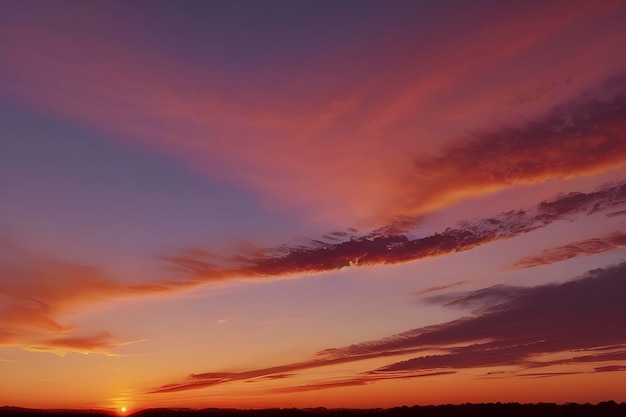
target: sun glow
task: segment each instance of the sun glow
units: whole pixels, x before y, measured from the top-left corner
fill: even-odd
[[[122,406],[120,409],[120,412],[125,413],[127,411],[127,407],[126,406]]]

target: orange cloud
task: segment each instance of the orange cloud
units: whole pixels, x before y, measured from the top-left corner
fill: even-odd
[[[112,299],[138,297],[182,290],[197,285],[195,281],[162,280],[150,284],[132,285],[123,285],[97,268],[69,263],[41,259],[20,253],[10,252],[10,248],[4,246],[5,254],[10,254],[10,260],[0,262],[0,345],[17,346],[28,349],[62,354],[68,352],[113,354],[117,347],[136,341],[120,341],[105,331],[92,335],[85,335],[83,331],[70,322],[62,321],[61,317],[65,317],[77,310],[95,306]]]
[[[77,306],[84,305],[121,295],[125,291],[122,287],[112,282],[98,269],[64,263],[31,259],[21,259],[17,256],[10,261],[0,265],[0,295],[3,301],[0,305],[0,344],[7,345],[28,346],[32,345],[52,348],[56,345],[71,349],[71,345],[80,345],[79,340],[68,336],[75,329],[72,324],[59,322],[59,316]],[[101,337],[97,337],[99,350],[106,351],[108,343]]]
[[[29,350],[38,351],[47,351],[58,354],[63,354],[69,351],[86,354],[89,353],[96,353],[112,355],[115,347],[136,342],[121,342],[115,339],[112,335],[107,332],[101,332],[101,333],[89,336],[67,336],[53,337],[39,342],[26,348]]]

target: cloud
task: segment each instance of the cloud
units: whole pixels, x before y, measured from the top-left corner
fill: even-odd
[[[415,294],[418,295],[424,295],[429,293],[441,291],[442,290],[460,286],[468,282],[467,280],[462,280],[464,281],[458,281],[447,285],[437,286],[430,287],[416,292]]]
[[[429,303],[470,310],[476,313],[488,311],[498,306],[505,306],[519,297],[524,291],[531,292],[532,288],[527,289],[518,287],[503,285],[496,285],[494,286],[485,288],[467,293],[451,293],[426,297],[424,300]]]
[[[416,373],[408,374],[403,374],[383,376],[370,374],[361,376],[354,378],[344,379],[332,381],[323,381],[316,383],[306,385],[282,387],[269,390],[272,393],[293,393],[338,388],[352,386],[359,386],[383,380],[400,379],[408,379],[424,377],[430,377],[448,375],[457,373],[453,371],[443,371],[439,372]]]
[[[59,316],[78,306],[82,306],[123,295],[125,291],[123,287],[115,283],[96,268],[38,259],[27,257],[20,259],[19,253],[10,259],[0,263],[0,345],[31,346],[52,350],[56,347],[63,350],[70,350],[74,347],[81,351],[88,350],[90,346],[98,351],[107,352],[115,342],[111,337],[97,336],[91,339],[75,339],[71,332],[75,331],[73,324],[60,322]]]
[[[624,371],[621,362],[626,360],[626,305],[623,298],[626,288],[626,262],[609,268],[590,271],[585,277],[559,284],[551,284],[527,288],[498,286],[461,294],[448,305],[482,305],[474,314],[449,322],[415,329],[385,338],[319,352],[314,360],[240,372],[211,372],[191,375],[183,381],[150,390],[154,393],[188,390],[240,380],[248,380],[340,363],[405,355],[415,356],[410,359],[389,364],[347,380],[337,381],[324,381],[310,385],[281,388],[283,393],[368,383],[379,379],[436,375],[467,369],[491,368],[495,366],[515,367],[514,376],[535,377],[556,376],[575,371],[564,369],[542,373],[523,371],[552,366],[609,363],[594,370],[599,371]],[[550,359],[549,354],[558,354],[562,359]],[[442,301],[434,297],[429,301],[436,302]],[[505,302],[493,302],[500,297]]]
[[[615,212],[609,213],[605,216],[609,217],[614,217],[626,215],[626,210],[620,210]]]
[[[346,387],[351,386],[357,386],[366,385],[371,379],[364,377],[366,378],[355,378],[343,380],[322,382],[318,383],[299,386],[276,388],[271,390],[272,392],[279,393],[291,393],[311,391],[327,389]]]
[[[537,266],[550,264],[581,256],[586,256],[609,252],[626,247],[626,234],[619,232],[614,232],[601,237],[583,240],[559,247],[543,250],[540,255],[526,257],[516,262],[514,266],[520,268],[528,268]]]
[[[15,250],[9,245],[3,245],[3,256],[0,260],[0,345],[21,347],[26,349],[63,354],[67,352],[113,354],[117,347],[136,342],[118,340],[106,331],[88,335],[67,320],[73,311],[94,307],[114,299],[128,299],[168,293],[183,290],[199,284],[195,281],[173,280],[160,280],[148,284],[124,285],[98,268],[67,262],[63,262],[45,259]]]
[[[61,355],[63,355],[68,352],[74,352],[86,354],[89,353],[98,353],[108,355],[113,355],[116,347],[144,341],[145,339],[141,340],[121,342],[115,339],[112,335],[107,332],[102,332],[98,334],[89,336],[64,336],[51,338],[27,347],[28,350],[39,351],[47,351]]]
[[[595,368],[595,372],[617,372],[626,371],[626,365],[607,365],[609,366],[604,366]]]
[[[281,374],[274,374],[258,378],[259,379],[253,380],[248,381],[251,382],[262,380],[273,380],[290,378],[296,376],[296,374],[283,373]]]
[[[381,30],[379,43],[363,45],[360,38],[335,42],[328,52],[316,51],[300,62],[292,62],[282,70],[260,64],[242,73],[220,65],[208,49],[196,59],[173,59],[162,43],[148,41],[142,36],[127,36],[124,42],[114,42],[120,34],[107,32],[114,27],[132,32],[137,23],[97,7],[76,11],[75,18],[94,28],[77,34],[58,11],[48,9],[43,21],[26,12],[1,26],[5,41],[0,57],[8,75],[1,91],[10,99],[115,135],[116,139],[170,155],[190,168],[256,192],[271,208],[292,208],[311,217],[330,219],[337,225],[377,216],[382,224],[399,216],[412,217],[463,198],[518,184],[538,183],[546,179],[587,175],[624,165],[626,156],[620,138],[624,131],[623,85],[613,83],[608,97],[593,98],[609,76],[623,71],[623,24],[610,17],[625,13],[619,2],[606,1],[590,4],[515,5],[493,2],[476,14],[442,13],[436,27],[411,24],[392,30]]]
[[[590,193],[569,193],[541,203],[531,210],[520,210],[503,213],[494,217],[461,222],[455,227],[425,237],[411,238],[411,231],[401,234],[388,234],[391,230],[384,227],[367,234],[359,234],[355,229],[328,234],[332,239],[311,240],[301,246],[285,246],[268,249],[257,249],[232,256],[217,255],[201,250],[190,250],[180,256],[166,258],[172,276],[179,274],[177,279],[162,279],[142,284],[128,285],[120,283],[100,269],[68,262],[53,261],[26,255],[4,253],[8,256],[0,261],[0,344],[36,348],[62,353],[66,351],[112,353],[125,342],[99,333],[88,338],[70,323],[59,319],[69,312],[115,299],[125,299],[166,294],[189,289],[212,282],[244,278],[253,279],[279,277],[327,272],[347,267],[402,263],[467,250],[494,241],[511,238],[537,229],[559,220],[577,215],[593,215],[622,207],[626,202],[626,184],[613,184]],[[487,297],[503,302],[503,288],[491,288],[483,294],[475,293],[468,297],[444,301],[451,306],[467,307],[476,301],[480,307]],[[624,236],[615,234],[604,237],[603,241],[615,245],[623,245]],[[521,290],[511,289],[514,296]],[[577,245],[586,249],[591,245]]]
[[[445,354],[420,357],[397,363],[381,368],[381,372],[395,372],[401,370],[412,370],[450,368],[455,369],[489,366],[516,365],[524,368],[560,364],[622,360],[626,358],[626,351],[618,348],[613,352],[571,357],[563,360],[543,361],[538,357],[544,354],[623,344],[626,340],[625,321],[626,305],[620,295],[626,287],[626,283],[622,278],[626,272],[626,263],[611,268],[593,271],[585,278],[564,283],[528,288],[521,288],[517,294],[512,290],[505,292],[508,303],[491,305],[482,310],[480,315],[466,318],[425,329],[418,329],[389,340],[368,344],[370,350],[386,350],[388,346],[443,346],[457,344],[469,344],[465,346],[452,348]],[[465,294],[461,299],[471,298],[475,293]]]
[[[626,78],[622,75],[609,80],[595,91],[586,92],[579,97],[556,107],[537,119],[516,125],[505,126],[475,134],[471,138],[448,145],[438,155],[418,157],[415,162],[415,171],[407,180],[401,196],[401,213],[407,215],[428,211],[465,197],[512,187],[517,185],[538,183],[551,178],[571,178],[595,174],[624,166],[626,161]]]
[[[424,349],[406,349],[402,352],[377,352],[373,354],[337,355],[330,354],[326,351],[318,353],[317,358],[301,362],[279,365],[274,367],[262,368],[237,372],[209,372],[190,375],[182,381],[177,382],[150,389],[149,393],[158,393],[175,392],[196,389],[238,381],[257,382],[264,379],[280,379],[286,374],[290,375],[297,371],[335,365],[344,363],[378,358],[389,356],[395,356],[401,354],[414,353],[425,350]]]
[[[530,373],[518,374],[517,377],[532,378],[546,378],[563,376],[572,375],[582,374],[586,372],[545,372],[543,373]]]
[[[550,201],[544,201],[531,210],[514,210],[489,218],[462,221],[455,227],[424,237],[412,238],[410,233],[388,234],[388,229],[382,228],[371,233],[359,236],[354,233],[342,235],[335,232],[330,239],[311,240],[306,244],[298,246],[284,246],[257,252],[253,254],[239,254],[231,257],[219,256],[199,250],[191,250],[178,256],[164,258],[177,269],[185,273],[191,281],[206,282],[237,278],[251,278],[278,277],[326,272],[348,267],[401,263],[468,250],[487,243],[510,238],[544,227],[556,221],[577,215],[589,215],[622,207],[626,202],[626,183],[609,185],[591,193],[572,193],[560,196]],[[616,244],[622,240],[618,235],[606,239]]]

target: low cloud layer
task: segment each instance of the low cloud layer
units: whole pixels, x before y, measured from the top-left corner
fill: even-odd
[[[309,361],[241,372],[202,373],[190,375],[186,380],[160,387],[150,392],[157,393],[194,389],[241,380],[252,380],[279,374],[347,362],[412,354],[414,358],[393,363],[356,376],[351,380],[318,382],[310,385],[283,388],[284,392],[327,388],[372,382],[379,379],[438,375],[463,369],[504,366],[517,369],[512,374],[528,377],[556,376],[578,372],[562,368],[554,372],[537,372],[536,369],[552,366],[593,365],[587,372],[623,372],[626,358],[626,306],[622,295],[626,292],[626,263],[612,267],[590,271],[585,277],[560,284],[551,284],[528,288],[514,287],[493,287],[451,296],[448,304],[474,308],[474,314],[447,323],[414,329],[397,335],[345,347],[328,349],[318,353],[317,358]],[[543,355],[559,353],[562,359],[550,359]],[[427,301],[441,303],[443,299],[430,297]]]

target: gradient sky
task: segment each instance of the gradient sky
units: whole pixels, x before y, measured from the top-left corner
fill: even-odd
[[[241,407],[364,407],[492,401],[571,402],[626,401],[626,55],[626,3],[622,1],[178,1],[0,1],[0,404],[47,408]]]

